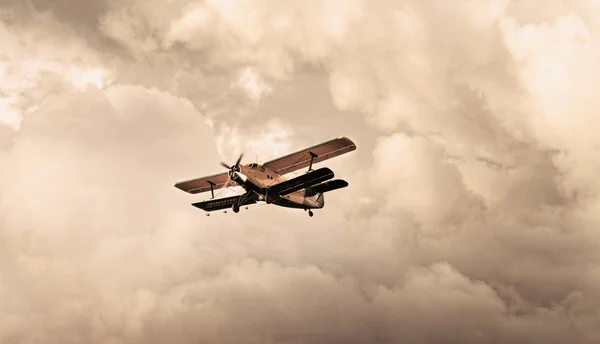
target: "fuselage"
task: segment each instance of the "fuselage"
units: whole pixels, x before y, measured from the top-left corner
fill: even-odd
[[[260,164],[253,163],[245,165],[240,165],[238,172],[242,175],[241,178],[232,178],[238,185],[244,188],[248,192],[256,192],[260,200],[265,200],[265,197],[261,190],[283,182],[289,179],[284,176],[280,175],[274,171]],[[273,204],[284,207],[306,209],[323,208],[324,204],[324,195],[321,193],[310,192],[310,188],[297,191],[273,201]]]

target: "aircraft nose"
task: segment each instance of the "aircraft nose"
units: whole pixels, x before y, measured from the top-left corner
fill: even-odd
[[[233,171],[234,180],[238,181],[246,182],[247,180],[247,176],[239,172],[235,171],[234,173]]]

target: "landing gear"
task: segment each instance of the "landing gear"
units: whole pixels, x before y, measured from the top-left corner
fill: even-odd
[[[309,217],[313,217],[314,214],[313,213],[310,209],[308,212]]]
[[[238,204],[236,203],[235,202],[232,206],[232,209],[234,213],[238,213],[240,209]]]

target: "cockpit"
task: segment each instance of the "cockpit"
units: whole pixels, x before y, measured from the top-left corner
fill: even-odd
[[[265,169],[263,165],[260,165],[256,163],[252,163],[247,166],[250,167],[252,169],[258,170],[264,172],[265,170]]]

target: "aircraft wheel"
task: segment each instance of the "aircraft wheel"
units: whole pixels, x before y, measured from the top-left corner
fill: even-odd
[[[314,214],[313,213],[310,209],[308,212],[309,217],[313,217]]]
[[[232,210],[235,212],[233,213],[238,213],[240,209],[239,206],[240,205],[234,204],[233,203]]]

